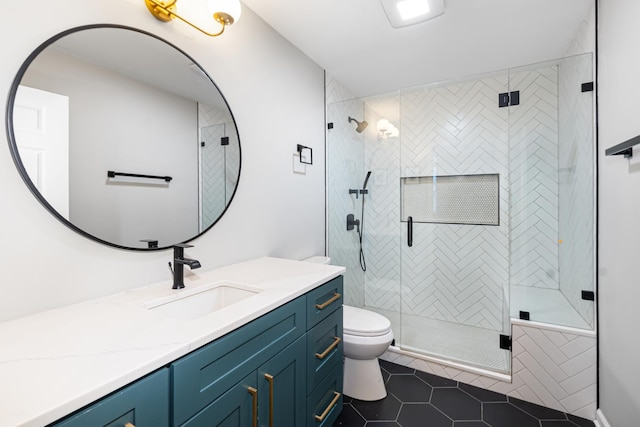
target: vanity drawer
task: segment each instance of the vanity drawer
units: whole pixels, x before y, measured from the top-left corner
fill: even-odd
[[[331,427],[342,410],[343,404],[343,397],[342,393],[343,387],[343,375],[342,364],[337,364],[319,384],[307,398],[307,427]]]
[[[333,311],[342,306],[343,302],[343,277],[339,276],[311,291],[306,294],[307,306],[307,327],[310,328],[330,315]]]
[[[97,402],[62,421],[53,424],[49,427],[123,427],[129,423],[138,427],[169,427],[169,370],[165,368],[130,385],[123,389]]]
[[[300,337],[306,333],[305,298],[299,298],[253,321],[207,345],[172,364],[171,369],[173,384],[173,425],[180,425],[243,379],[250,371],[255,369]]]
[[[336,365],[343,363],[343,310],[341,306],[330,315],[308,331],[307,340],[307,393],[309,393],[321,382]]]

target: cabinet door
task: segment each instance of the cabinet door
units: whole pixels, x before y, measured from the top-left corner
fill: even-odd
[[[337,364],[318,385],[308,397],[307,402],[307,427],[328,427],[332,426],[343,408],[343,397],[342,393],[343,387],[343,373],[342,364]],[[306,424],[300,424],[301,427]]]
[[[310,393],[328,374],[335,366],[343,364],[343,309],[340,307],[310,330],[307,334],[307,392]]]
[[[257,385],[257,374],[255,370],[249,375],[209,405],[202,411],[182,425],[182,427],[257,427],[257,408],[258,404]]]
[[[306,425],[306,336],[303,336],[282,351],[258,369],[259,393],[259,427],[298,427]]]
[[[171,364],[173,387],[173,425],[178,426],[198,413],[232,387],[241,381],[245,376],[254,371],[304,334],[306,330],[305,298],[298,298],[201,348]]]
[[[71,416],[65,420],[54,424],[50,427],[124,427],[129,425],[137,427],[169,427],[169,370],[165,368],[99,401]]]

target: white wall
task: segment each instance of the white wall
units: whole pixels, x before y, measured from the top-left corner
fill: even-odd
[[[640,134],[640,87],[637,83],[640,60],[637,47],[640,42],[640,28],[637,24],[640,13],[640,3],[636,0],[599,0],[598,59],[599,136],[599,325],[599,350],[600,408],[612,427],[637,425],[640,415],[640,395],[637,388],[640,383],[640,341],[637,325],[638,306],[640,299],[640,281],[637,263],[640,250],[640,168],[638,164],[640,149],[635,147],[635,160],[629,161],[619,156],[605,157],[604,150]]]
[[[208,71],[223,92],[234,114],[240,132],[243,160],[238,192],[227,213],[215,227],[202,237],[194,241],[195,247],[187,251],[187,255],[200,260],[204,271],[226,264],[267,255],[298,259],[324,252],[324,111],[323,70],[271,29],[245,6],[241,20],[218,38],[211,39],[178,22],[165,24],[150,16],[143,2],[136,0],[100,3],[77,0],[62,0],[56,3],[56,20],[51,20],[49,14],[33,12],[50,9],[50,4],[42,0],[29,3],[11,2],[5,11],[10,18],[0,30],[3,39],[12,41],[3,45],[0,73],[0,93],[7,94],[18,68],[35,47],[54,34],[75,26],[100,23],[112,23],[133,26],[156,34],[186,51]],[[118,250],[90,241],[72,232],[41,207],[18,176],[6,142],[0,142],[0,192],[2,196],[0,227],[3,278],[0,282],[0,321],[171,278],[166,264],[171,258],[171,251],[143,253]],[[314,166],[308,166],[306,175],[292,174],[292,156],[298,142],[314,149]]]

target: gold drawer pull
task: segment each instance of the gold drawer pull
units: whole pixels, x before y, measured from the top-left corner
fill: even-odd
[[[274,411],[274,377],[268,373],[264,375],[265,379],[269,382],[269,427],[273,427]]]
[[[339,293],[334,293],[334,296],[328,300],[321,304],[317,304],[315,305],[316,309],[321,310],[325,308],[331,304],[332,303],[340,299],[341,298],[341,294]]]
[[[316,353],[315,356],[319,359],[321,360],[325,358],[332,350],[336,348],[339,343],[341,342],[341,338],[339,337],[334,337],[334,340],[332,344],[321,353]]]
[[[323,415],[315,415],[315,419],[319,422],[322,422],[326,417],[331,410],[337,403],[341,395],[339,392],[334,392],[335,396],[327,407],[322,414]]]
[[[257,395],[257,389],[252,387],[248,387],[248,392],[252,395],[253,411],[253,421],[252,425],[253,427],[257,427],[257,412],[258,408]]]
[[[129,422],[125,424],[124,427],[135,427],[135,425],[131,423],[129,423]]]

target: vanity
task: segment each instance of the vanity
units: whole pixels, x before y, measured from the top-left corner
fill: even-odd
[[[331,426],[342,409],[342,301],[344,268],[273,258],[261,258],[186,277],[184,290],[172,290],[170,281],[147,286],[0,324],[0,341],[12,344],[0,356],[0,401],[0,426],[82,426],[136,427],[203,426]],[[212,294],[226,300],[200,308],[197,301]]]
[[[78,427],[261,426],[276,427],[331,426],[342,408],[343,355],[342,332],[342,267],[272,258],[261,258],[201,273],[199,269],[184,277],[184,286],[171,280],[1,323],[0,331],[0,427]],[[174,249],[172,266],[175,277],[182,279],[183,264],[198,269],[200,262],[182,257],[186,244],[207,232],[224,215],[238,188],[241,162],[240,138],[231,109],[207,72],[186,52],[153,34],[122,25],[98,24],[73,28],[54,35],[35,49],[20,68],[9,93],[6,124],[10,151],[23,182],[45,209],[71,230],[91,240],[121,250],[146,252]],[[33,134],[43,134],[42,141],[33,141]],[[149,126],[149,123],[171,123],[171,126]]]

